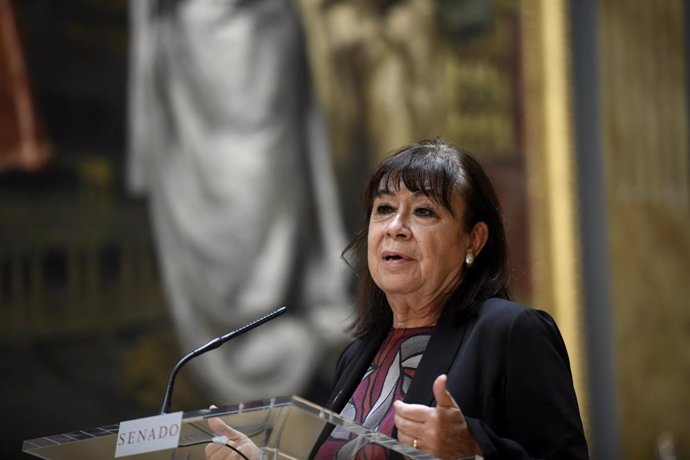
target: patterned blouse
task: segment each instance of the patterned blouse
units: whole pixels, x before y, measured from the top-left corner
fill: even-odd
[[[360,383],[341,413],[343,417],[369,429],[391,436],[394,428],[394,418],[393,401],[404,399],[430,337],[432,326],[402,329],[391,329]],[[386,459],[386,449],[370,443],[364,447],[356,440],[356,436],[337,426],[316,454],[316,459]]]

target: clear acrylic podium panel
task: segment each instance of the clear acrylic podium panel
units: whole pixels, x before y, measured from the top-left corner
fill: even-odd
[[[308,459],[322,431],[328,426],[340,427],[350,433],[362,447],[372,442],[386,450],[398,452],[411,459],[434,459],[435,457],[400,443],[396,440],[348,421],[336,414],[297,396],[286,396],[236,405],[184,413],[178,448],[124,457],[129,459],[162,460],[196,460],[205,459],[204,448],[214,435],[208,425],[207,418],[219,417],[229,425],[250,437],[260,449],[262,459]],[[114,458],[119,424],[104,427],[28,440],[23,445],[24,452],[43,459],[62,460],[89,459],[96,460]]]

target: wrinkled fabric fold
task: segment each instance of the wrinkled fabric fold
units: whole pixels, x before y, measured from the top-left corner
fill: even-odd
[[[130,2],[132,47],[131,53],[128,182],[131,192],[148,195],[164,286],[182,345],[186,351],[286,303],[288,314],[191,363],[199,381],[217,401],[240,401],[299,392],[308,384],[329,345],[342,339],[342,323],[348,314],[345,269],[339,259],[344,239],[324,121],[312,95],[300,21],[291,0],[222,1],[167,1],[139,0]]]

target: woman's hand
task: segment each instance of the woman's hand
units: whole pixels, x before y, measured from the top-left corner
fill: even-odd
[[[447,375],[439,375],[433,385],[433,392],[438,406],[433,407],[417,404],[408,404],[401,401],[395,401],[394,405],[395,413],[395,424],[398,430],[398,439],[404,443],[422,450],[442,459],[454,459],[467,456],[482,455],[481,449],[475,438],[468,428],[464,417],[458,405],[447,390]]]
[[[250,438],[226,424],[221,418],[216,417],[208,419],[208,423],[211,430],[219,436],[224,436],[228,438],[228,443],[239,451],[250,460],[255,460],[260,458],[259,449]],[[225,445],[213,443],[208,443],[205,448],[206,460],[219,460],[242,459],[242,457],[233,450]]]

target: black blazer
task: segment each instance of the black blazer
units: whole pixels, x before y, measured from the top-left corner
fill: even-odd
[[[448,389],[466,417],[469,428],[481,446],[485,459],[588,459],[588,453],[565,345],[554,321],[547,313],[494,297],[470,313],[444,312],[435,327],[404,401],[435,406],[432,385],[437,376],[443,373],[448,374]],[[388,332],[390,325],[382,325],[381,329],[350,344],[339,358],[336,370],[336,383],[326,407],[339,413],[352,395]]]

